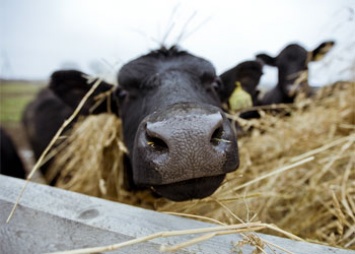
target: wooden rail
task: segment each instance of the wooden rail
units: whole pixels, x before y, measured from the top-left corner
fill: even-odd
[[[0,175],[0,253],[4,254],[11,253],[43,253],[82,248],[102,246],[122,242],[149,235],[157,232],[198,228],[212,227],[216,225],[156,212],[75,193],[39,184],[30,183],[27,188],[10,222],[6,225],[6,220],[25,181]],[[235,244],[244,238],[238,234],[214,237],[203,242],[185,248],[173,253],[201,253],[206,254],[211,253],[251,253],[256,248],[248,245],[236,249]],[[355,251],[335,248],[277,237],[258,233],[261,238],[293,253],[316,254],[324,254],[328,253],[337,254],[354,254]],[[141,254],[158,253],[161,245],[172,245],[191,239],[191,235],[165,238],[156,238],[150,241],[132,245],[110,253],[132,253]],[[268,247],[264,249],[266,253],[288,253],[279,249],[272,250]]]

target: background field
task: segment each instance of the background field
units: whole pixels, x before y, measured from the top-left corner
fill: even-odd
[[[44,82],[17,81],[7,80],[2,80],[0,84],[0,121],[2,125],[9,126],[13,125],[16,126],[20,121],[22,113],[24,108],[33,98],[40,88],[44,86]]]

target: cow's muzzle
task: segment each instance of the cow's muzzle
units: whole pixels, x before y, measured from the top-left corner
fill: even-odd
[[[187,181],[193,179],[199,179],[224,175],[229,172],[236,170],[239,164],[236,138],[231,128],[230,123],[219,109],[213,106],[205,105],[203,107],[190,104],[178,104],[165,111],[156,112],[145,118],[139,126],[135,141],[133,152],[133,176],[135,184],[149,186],[167,185],[175,183]]]

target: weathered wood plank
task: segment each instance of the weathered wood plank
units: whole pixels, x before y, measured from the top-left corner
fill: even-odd
[[[0,175],[0,253],[37,253],[106,245],[125,241],[159,232],[173,230],[182,230],[215,226],[211,224],[164,214],[83,195],[43,185],[30,183],[24,194],[19,206],[9,224],[4,224],[23,185],[24,181]],[[315,253],[354,254],[355,251],[332,248],[325,246],[296,241],[262,234],[257,234],[262,238],[294,253]],[[200,244],[189,247],[175,253],[236,253],[233,244],[243,239],[240,235],[227,235],[213,238]],[[191,238],[188,236],[154,239],[154,240],[125,248],[112,253],[158,253],[161,244],[176,244]],[[253,248],[249,246],[242,247],[243,253],[251,253]],[[272,250],[266,248],[266,253],[274,253]],[[275,253],[284,253],[276,249]]]

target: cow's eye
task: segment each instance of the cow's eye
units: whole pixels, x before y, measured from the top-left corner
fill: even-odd
[[[221,90],[222,86],[222,81],[219,77],[215,77],[211,85],[213,89],[217,92]]]
[[[207,92],[215,94],[216,93],[220,93],[222,89],[222,82],[220,78],[213,73],[207,72],[201,76],[201,81],[205,88]]]
[[[216,89],[220,89],[222,85],[222,81],[219,77],[215,77],[213,84],[213,87]]]
[[[117,88],[115,91],[115,97],[119,100],[117,101],[122,101],[127,97],[128,93],[127,91],[121,88]]]

